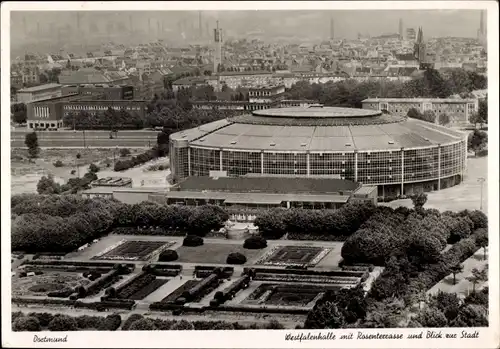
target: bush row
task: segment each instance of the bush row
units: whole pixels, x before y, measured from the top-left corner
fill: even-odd
[[[240,290],[248,287],[250,283],[250,277],[247,275],[243,275],[225,289],[222,291],[215,292],[214,299],[216,302],[209,304],[216,306],[223,303],[232,298],[237,294]]]
[[[47,329],[51,331],[67,331],[86,330],[109,331],[116,331],[120,326],[122,321],[120,315],[116,314],[109,315],[105,317],[97,316],[90,316],[86,315],[75,317],[71,317],[62,314],[58,314],[31,312],[25,315],[23,313],[19,312],[13,320],[13,331],[40,331],[44,329]]]
[[[318,210],[296,209],[271,209],[258,214],[254,222],[263,237],[269,239],[278,239],[282,237],[287,233],[292,234],[296,233],[301,234],[305,232],[315,235],[347,236],[353,234],[371,215],[377,211],[377,207],[373,203],[359,202],[355,202],[347,204],[336,210]]]
[[[115,163],[114,167],[114,171],[123,171],[145,163],[152,160],[156,159],[159,155],[156,149],[152,149],[145,152],[132,157],[131,159],[125,160],[119,160]]]
[[[112,199],[99,198],[85,199],[71,195],[18,195],[11,198],[12,210],[17,215],[13,216],[11,234],[12,250],[28,253],[48,252],[55,253],[66,253],[77,250],[81,246],[98,238],[119,227],[160,227],[165,230],[189,232],[193,235],[203,236],[212,230],[219,230],[230,216],[220,207],[211,205],[195,207],[172,205],[165,205],[149,202],[132,205],[125,204]]]

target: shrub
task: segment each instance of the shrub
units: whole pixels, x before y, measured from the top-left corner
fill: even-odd
[[[96,173],[100,171],[100,168],[96,165],[93,163],[92,162],[89,166],[89,172],[94,173]]]
[[[131,153],[129,149],[127,148],[123,148],[119,151],[120,153],[120,157],[126,157],[130,155]]]
[[[247,259],[243,254],[236,252],[234,253],[230,253],[227,258],[226,263],[229,264],[237,264],[237,265],[246,263]]]
[[[448,325],[448,321],[445,315],[442,311],[436,308],[426,308],[419,314],[415,320],[420,323],[424,327],[432,327],[436,328],[445,327]]]
[[[20,311],[16,312],[12,312],[11,317],[13,323],[17,318],[22,317],[25,315]],[[32,314],[28,314],[29,316]]]
[[[121,323],[122,320],[120,315],[118,314],[111,314],[113,315],[108,315],[103,322],[102,327],[103,330],[108,331],[115,331],[120,327]]]
[[[41,313],[31,312],[33,313],[29,313],[28,316],[36,317],[42,327],[47,327],[54,317],[55,316],[50,313],[44,312],[45,313]]]
[[[75,331],[79,328],[75,319],[66,315],[59,314],[55,316],[54,317],[50,323],[49,322],[48,329],[51,331],[62,331],[60,332],[69,331]]]
[[[195,247],[203,245],[203,238],[200,237],[195,235],[188,235],[184,238],[183,242],[183,246]]]
[[[257,236],[253,236],[248,238],[244,241],[243,247],[246,249],[262,249],[266,247],[267,247],[267,241],[263,237]]]
[[[22,316],[24,317],[19,317],[14,321],[12,326],[12,330],[16,332],[34,332],[41,331],[41,327],[39,322],[37,318],[36,317],[26,316]]]
[[[57,161],[53,163],[53,166],[59,168],[59,167],[63,167],[64,165],[61,160],[57,160]]]
[[[122,327],[122,330],[129,330],[129,329],[132,324],[133,323],[144,318],[142,315],[138,314],[131,314],[125,321]]]
[[[71,175],[75,175],[76,174],[76,170],[72,169],[74,170],[71,170],[70,173]]]
[[[151,319],[143,318],[132,323],[129,328],[130,331],[147,331],[156,330],[155,324],[154,323]]]
[[[192,323],[185,320],[182,320],[172,325],[171,330],[194,330],[194,326]]]
[[[160,253],[158,260],[160,262],[169,262],[174,261],[178,259],[178,253],[174,250],[169,249]]]

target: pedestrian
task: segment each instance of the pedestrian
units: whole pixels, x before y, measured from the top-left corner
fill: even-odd
[[[182,274],[179,274],[180,278],[181,281],[182,279]]]

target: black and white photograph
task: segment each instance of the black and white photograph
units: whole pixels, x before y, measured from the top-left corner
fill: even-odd
[[[282,347],[417,347],[496,348],[499,344],[498,227],[498,2],[394,2],[372,1],[362,6],[352,2],[231,2],[135,2],[2,3],[2,327],[4,347],[95,347]]]

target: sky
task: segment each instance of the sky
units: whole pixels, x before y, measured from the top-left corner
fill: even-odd
[[[423,27],[425,38],[446,36],[467,37],[476,37],[480,19],[480,10],[361,10],[306,11],[302,10],[295,11],[202,11],[202,27],[206,29],[205,22],[209,22],[209,27],[214,28],[216,19],[220,21],[220,25],[228,35],[242,38],[249,33],[260,31],[268,38],[285,36],[308,37],[321,37],[328,38],[330,31],[330,18],[334,20],[335,37],[351,39],[356,38],[358,33],[374,36],[390,33],[397,33],[399,18],[403,19],[403,28],[414,28]],[[137,12],[117,11],[109,12],[83,12],[82,19],[82,26],[88,28],[88,21],[93,20],[104,28],[105,22],[112,18],[123,23],[128,27],[131,16],[135,27],[146,29],[149,17],[152,27],[156,29],[156,20],[164,21],[166,28],[170,29],[173,35],[177,34],[180,22],[184,21],[187,27],[198,28],[198,11],[159,11],[153,12],[147,11]],[[25,25],[28,31],[35,31],[38,23],[42,26],[48,27],[52,21],[56,26],[67,24],[75,28],[76,17],[75,12],[13,12],[11,18],[11,34],[22,44]]]

